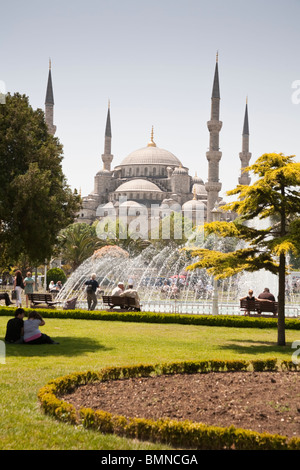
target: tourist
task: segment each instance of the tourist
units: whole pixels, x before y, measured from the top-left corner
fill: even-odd
[[[56,287],[53,280],[51,281],[50,281],[48,289],[49,291],[50,292],[57,289],[56,288]]]
[[[14,318],[13,318],[8,321],[6,329],[5,342],[10,343],[18,344],[23,343],[24,325],[24,320],[23,322],[24,314],[25,314],[24,309],[20,308],[16,308],[15,314]]]
[[[248,292],[248,295],[240,299],[241,300],[253,301],[257,300],[253,294],[253,290],[251,288]],[[244,315],[250,315],[250,311],[249,310],[245,310]]]
[[[23,278],[20,270],[17,270],[15,274],[14,285],[14,289],[16,293],[16,306],[18,307],[22,307],[22,291],[24,288]]]
[[[125,289],[124,283],[123,282],[119,282],[116,287],[112,290],[112,294],[110,295],[115,296],[120,296],[120,295]]]
[[[134,285],[130,284],[128,285],[128,289],[124,290],[120,295],[122,297],[131,297],[135,299],[135,303],[134,310],[139,311],[140,311],[140,301],[138,293],[134,288],[133,290],[133,286]]]
[[[24,321],[24,344],[60,344],[52,340],[48,335],[41,333],[38,327],[45,325],[45,322],[39,313],[35,311],[31,311],[28,316],[28,319]]]
[[[11,301],[9,296],[10,295],[6,292],[0,294],[0,300],[5,300],[5,305],[8,306],[12,305],[14,303],[12,302]]]
[[[269,288],[264,288],[264,290],[263,292],[259,294],[258,299],[271,301],[275,302],[275,298],[273,294],[271,293],[270,292]]]
[[[176,282],[174,282],[171,287],[171,298],[177,298],[178,296],[178,288],[176,284]]]
[[[24,280],[24,287],[25,285],[24,291],[26,299],[26,307],[28,308],[29,299],[28,298],[28,294],[32,294],[33,292],[33,288],[34,280],[32,277],[31,272],[28,271]]]
[[[162,289],[161,288],[162,294],[163,292],[166,296],[167,295],[170,289],[168,282],[169,281],[164,281],[164,283]]]
[[[96,274],[92,274],[91,278],[90,280],[85,282],[86,287],[88,310],[94,310],[97,304],[97,298],[96,293],[99,286],[98,282],[96,280]]]
[[[275,302],[275,298],[273,294],[271,293],[270,292],[269,288],[264,288],[264,291],[258,296],[258,300],[260,300],[268,302]],[[276,315],[277,311],[276,306],[274,309],[274,315]]]

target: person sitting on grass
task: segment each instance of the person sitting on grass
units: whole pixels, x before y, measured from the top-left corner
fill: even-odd
[[[5,341],[7,343],[11,343],[18,344],[23,343],[24,326],[24,322],[23,320],[25,313],[24,309],[22,308],[17,308],[15,312],[15,314],[14,318],[10,319],[7,324],[6,330]]]
[[[38,327],[46,324],[42,317],[39,313],[35,311],[31,311],[28,316],[28,318],[24,323],[24,344],[60,344],[52,340],[48,335],[41,333]]]

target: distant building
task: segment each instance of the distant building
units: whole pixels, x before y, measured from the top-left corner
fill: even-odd
[[[199,175],[191,176],[188,169],[179,158],[167,150],[158,147],[154,140],[153,127],[150,140],[145,147],[132,152],[113,168],[111,117],[109,104],[107,115],[104,140],[104,152],[101,157],[104,166],[94,176],[94,187],[90,194],[84,197],[82,206],[77,221],[91,224],[96,220],[120,214],[126,212],[128,220],[132,221],[146,211],[149,222],[155,225],[172,210],[182,210],[183,215],[191,218],[195,221],[212,221],[215,207],[226,204],[219,195],[222,186],[219,176],[219,165],[222,155],[219,146],[219,136],[222,126],[220,119],[220,98],[218,60],[217,55],[211,99],[211,116],[207,124],[209,132],[209,149],[206,154],[208,165],[208,177],[206,183]],[[242,140],[242,151],[239,155],[241,162],[241,175],[239,179],[239,184],[250,184],[250,179],[248,173],[242,170],[248,166],[250,158],[249,143],[248,106],[246,102]],[[45,106],[45,118],[50,132],[54,135],[56,131],[53,121],[54,102],[52,84],[51,67],[50,63]],[[234,215],[230,213],[222,213],[221,218],[225,220],[233,219]]]

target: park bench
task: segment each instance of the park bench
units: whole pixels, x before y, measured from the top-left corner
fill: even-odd
[[[104,296],[106,295],[102,296],[103,304],[109,306],[111,310],[115,307],[120,307],[121,309],[128,310],[135,309],[135,300],[133,297],[129,297],[123,296],[125,297],[117,296]]]
[[[269,312],[274,314],[272,315],[276,315],[278,310],[278,302],[276,302],[265,300],[255,300],[244,299],[240,300],[240,308],[245,311],[251,312],[251,311],[255,312],[259,314],[263,312]]]
[[[31,303],[31,307],[40,307],[46,304],[48,308],[54,308],[55,304],[60,303],[55,301],[54,302],[51,294],[43,293],[29,293],[28,295],[28,299],[29,299]]]

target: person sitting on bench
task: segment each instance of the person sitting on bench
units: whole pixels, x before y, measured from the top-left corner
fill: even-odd
[[[131,297],[135,299],[135,305],[134,310],[139,311],[140,311],[140,301],[139,296],[137,291],[133,289],[133,285],[131,284],[129,284],[127,289],[121,293],[120,294],[121,297]]]
[[[253,290],[251,288],[248,292],[248,295],[240,299],[241,300],[253,301],[257,300],[253,294]],[[250,315],[250,311],[245,310],[244,315]]]
[[[123,282],[119,282],[117,285],[117,287],[115,287],[112,291],[111,295],[114,296],[119,296],[123,291],[124,293],[125,288]]]
[[[9,295],[6,291],[5,293],[1,293],[0,296],[0,300],[5,300],[5,305],[8,306],[9,306],[14,303],[12,302],[11,301]]]

